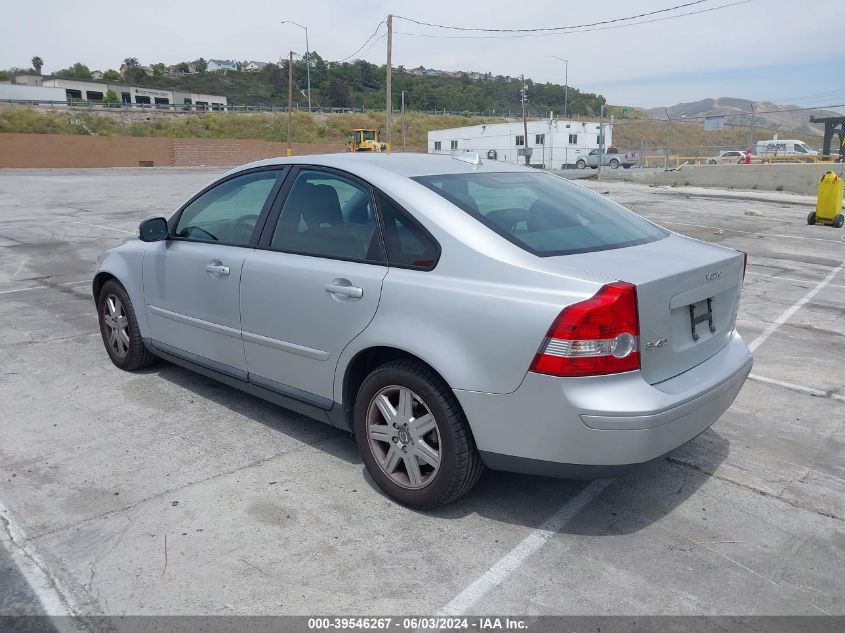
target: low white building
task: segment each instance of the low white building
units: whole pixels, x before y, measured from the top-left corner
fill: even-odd
[[[99,103],[103,101],[107,92],[111,89],[121,103],[157,106],[180,106],[184,108],[215,109],[226,109],[228,104],[226,96],[194,93],[179,90],[130,85],[120,82],[103,81],[97,82],[93,81],[44,77],[39,84],[44,88],[61,89],[62,93],[59,99],[54,98],[57,92],[44,92],[43,96],[29,97],[33,100],[48,101],[87,101],[91,103]]]
[[[551,119],[527,122],[528,134],[526,139],[523,121],[480,125],[428,131],[428,153],[449,154],[468,152],[478,152],[483,158],[525,165],[526,146],[530,154],[530,164],[535,167],[560,169],[567,165],[574,166],[579,158],[598,148],[600,128],[598,121],[588,122]],[[612,124],[604,123],[604,147],[612,145]]]
[[[237,67],[235,62],[230,60],[209,59],[207,63],[207,72],[236,71]]]

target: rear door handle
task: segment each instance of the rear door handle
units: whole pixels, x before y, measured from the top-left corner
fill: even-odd
[[[205,270],[212,275],[222,277],[230,275],[230,268],[226,266],[219,262],[215,262],[209,264],[205,266]]]
[[[361,288],[350,285],[346,285],[335,283],[330,283],[325,286],[326,291],[333,294],[349,298],[360,299],[363,295],[363,289]]]

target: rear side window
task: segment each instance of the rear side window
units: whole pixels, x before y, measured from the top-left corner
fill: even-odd
[[[389,199],[379,194],[379,205],[383,222],[383,235],[387,252],[388,264],[392,266],[429,270],[435,266],[439,256],[439,247],[432,237],[420,226],[402,209]]]
[[[527,251],[539,256],[554,256],[622,248],[655,241],[666,237],[668,233],[633,213],[590,191],[549,173],[475,173],[416,177],[417,181],[439,194],[502,236]]]

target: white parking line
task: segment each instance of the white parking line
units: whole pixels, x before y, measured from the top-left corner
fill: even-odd
[[[98,228],[119,232],[130,235],[135,235],[134,231],[129,231],[122,229],[107,226],[79,221],[71,221],[68,223],[80,224]]]
[[[746,275],[760,276],[763,277],[781,280],[811,284],[815,281],[813,280],[801,279],[768,274],[750,271],[746,271]],[[841,288],[845,289],[845,285],[839,284],[829,284],[830,287]]]
[[[87,283],[91,283],[91,280],[79,280],[81,281],[66,282],[50,285],[43,285],[31,287],[10,290],[6,290],[0,291],[0,294],[7,294],[35,290],[48,288],[52,288],[56,286],[66,286],[82,284]]]
[[[828,242],[841,244],[843,240],[838,240],[801,236],[793,236],[789,235],[764,233],[753,231],[747,231],[717,226],[688,223],[671,220],[662,220],[662,222],[675,225],[692,227],[713,229],[737,233],[752,235],[759,235],[765,237],[773,237],[778,238]]]
[[[816,295],[820,291],[832,281],[837,274],[845,268],[845,260],[840,265],[831,271],[826,277],[794,304],[780,315],[774,322],[770,323],[762,333],[753,341],[749,345],[749,349],[753,352],[773,333]]]
[[[462,615],[488,592],[499,585],[516,570],[551,537],[560,530],[591,502],[602,493],[609,484],[611,480],[596,480],[591,483],[572,499],[563,506],[540,527],[525,538],[483,574],[452,599],[441,611],[441,615]]]
[[[28,544],[25,535],[14,520],[4,508],[0,508],[0,542],[7,551],[41,604],[45,614],[52,616],[69,616],[73,613],[56,584],[55,580],[50,578],[45,571],[46,566]]]
[[[762,383],[780,387],[800,393],[816,397],[828,397],[832,399],[845,402],[845,395],[830,393],[817,389],[762,376],[752,373],[747,377],[751,380]]]

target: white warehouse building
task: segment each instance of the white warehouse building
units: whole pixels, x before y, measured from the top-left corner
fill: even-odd
[[[505,123],[480,125],[428,131],[428,153],[441,154],[453,154],[467,152],[477,152],[484,158],[518,164],[525,164],[525,130],[522,120]],[[527,146],[530,153],[530,165],[534,167],[560,169],[567,165],[574,166],[579,158],[586,156],[590,151],[599,147],[600,122],[590,122],[549,119],[528,122]],[[612,145],[612,124],[604,123],[604,148]]]

